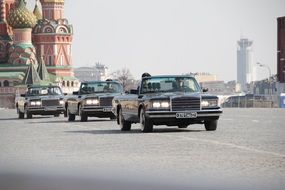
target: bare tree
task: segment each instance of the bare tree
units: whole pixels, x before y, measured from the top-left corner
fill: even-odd
[[[129,90],[135,86],[136,85],[132,75],[130,72],[131,71],[127,68],[122,68],[124,69],[118,70],[116,71],[111,74],[111,75],[113,78],[121,83],[125,91]]]

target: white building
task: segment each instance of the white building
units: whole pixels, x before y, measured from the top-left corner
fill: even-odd
[[[253,75],[252,56],[252,46],[253,42],[247,39],[243,38],[239,40],[241,41],[236,42],[238,43],[237,56],[237,81],[241,86],[241,90],[245,92],[247,92],[248,91],[247,84],[251,83],[255,77]]]
[[[108,74],[108,67],[105,66],[105,65],[98,63],[96,63],[96,65],[92,67],[85,67],[75,68],[74,71],[76,78],[77,78],[81,81],[79,82],[88,81],[103,81],[107,79],[108,79],[109,75]]]

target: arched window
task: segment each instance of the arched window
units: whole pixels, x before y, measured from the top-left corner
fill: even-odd
[[[67,87],[71,86],[70,85],[70,82],[68,80],[67,82]]]
[[[71,83],[71,87],[74,87],[74,82],[72,81]]]
[[[0,80],[0,87],[2,87],[2,82]]]
[[[65,81],[63,81],[62,84],[63,88],[65,85]]]
[[[5,87],[9,87],[9,81],[5,80],[3,83],[4,88]]]

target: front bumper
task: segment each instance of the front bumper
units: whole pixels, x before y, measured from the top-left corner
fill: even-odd
[[[150,118],[176,118],[176,114],[179,113],[189,113],[189,112],[193,113],[193,112],[197,113],[197,117],[194,118],[198,118],[213,117],[218,117],[222,114],[222,110],[220,109],[217,109],[213,110],[202,110],[184,111],[146,111],[146,116]],[[188,118],[191,119],[193,118]]]
[[[146,116],[150,119],[153,124],[158,125],[166,125],[170,126],[185,125],[201,123],[205,123],[203,122],[213,120],[218,120],[221,114],[222,114],[222,110],[220,109],[217,109],[213,110],[204,110],[182,111],[146,111]],[[182,113],[194,113],[195,117],[187,118],[177,118],[177,114],[181,114]]]
[[[36,115],[49,115],[60,114],[65,112],[65,108],[62,106],[47,106],[43,107],[28,107],[29,114],[30,113]]]
[[[86,116],[102,117],[113,117],[114,115],[114,108],[110,106],[103,106],[105,107],[99,106],[85,106],[83,108],[83,112],[88,115]]]

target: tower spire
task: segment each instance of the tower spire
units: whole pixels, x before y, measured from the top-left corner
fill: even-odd
[[[37,20],[41,20],[42,18],[42,14],[38,6],[38,0],[36,0],[35,6],[33,12],[33,13],[35,16]]]
[[[44,19],[51,20],[56,20],[64,18],[64,0],[40,0],[42,7],[42,14]]]

